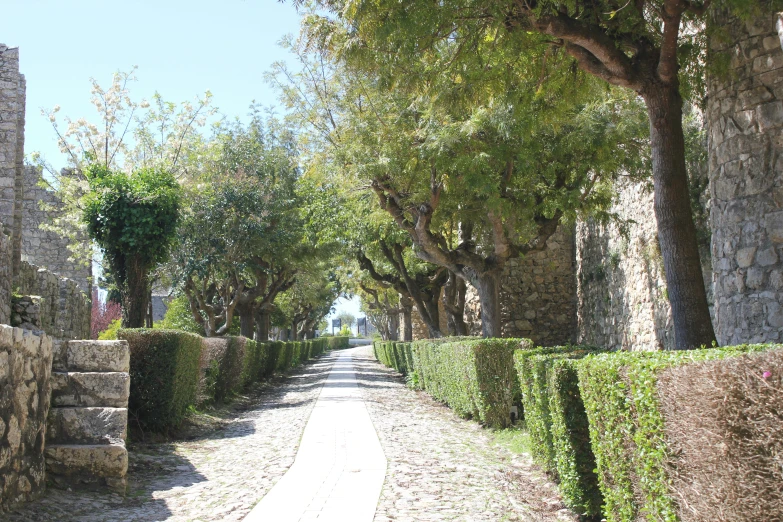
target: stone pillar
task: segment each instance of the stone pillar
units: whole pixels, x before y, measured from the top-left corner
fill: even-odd
[[[728,74],[708,78],[707,117],[711,208],[713,276],[716,313],[716,335],[721,345],[754,342],[780,342],[783,338],[783,51],[776,24],[780,25],[780,15],[761,5],[760,14],[746,21],[718,12],[715,23],[722,27],[723,39],[713,38],[710,44],[711,59],[715,60],[722,55],[730,59]]]

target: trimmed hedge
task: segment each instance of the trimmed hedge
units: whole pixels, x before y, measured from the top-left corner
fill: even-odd
[[[196,335],[176,330],[150,329],[123,329],[118,332],[118,338],[128,342],[130,349],[130,368],[131,388],[129,402],[129,409],[132,418],[136,419],[145,428],[157,431],[165,431],[180,424],[190,406],[196,403],[196,390],[199,377],[199,362],[202,344],[202,338]]]
[[[244,340],[245,344],[244,357],[241,379],[242,386],[246,387],[263,379],[266,374],[267,360],[269,353],[269,343],[259,343],[251,339],[239,338]]]
[[[268,378],[273,376],[275,372],[279,367],[281,363],[280,362],[284,357],[284,343],[281,341],[270,341],[263,344],[266,350],[266,359],[265,363],[264,376]]]
[[[523,339],[469,339],[453,341],[421,341],[413,343],[414,365],[423,388],[435,398],[447,404],[460,415],[477,419],[485,426],[505,428],[511,424],[510,412],[513,402],[515,379],[513,361],[513,353],[520,345],[530,343]]]
[[[245,363],[245,351],[247,339],[239,337],[228,336],[224,337],[203,338],[200,366],[201,371],[198,401],[202,403],[211,402],[223,402],[236,393],[243,387],[243,375]]]
[[[327,336],[322,339],[326,339],[328,343],[328,349],[332,350],[337,349],[342,349],[350,347],[349,341],[350,337],[346,336]]]
[[[586,357],[578,367],[579,386],[587,414],[593,451],[595,455],[600,486],[605,500],[604,513],[608,521],[646,520],[678,521],[678,508],[670,485],[671,481],[667,473],[667,462],[674,458],[665,438],[665,420],[660,407],[657,385],[659,374],[664,370],[697,362],[720,359],[769,349],[770,345],[745,345],[739,346],[675,352],[619,352]]]

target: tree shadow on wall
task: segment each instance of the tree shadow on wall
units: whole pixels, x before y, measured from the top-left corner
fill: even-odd
[[[578,251],[582,253],[577,269],[577,316],[581,335],[580,342],[594,345],[633,350],[638,343],[638,336],[644,332],[634,331],[632,317],[642,312],[644,304],[631,296],[641,277],[641,281],[650,303],[657,347],[662,350],[668,344],[669,326],[669,311],[664,292],[658,285],[658,267],[653,244],[641,236],[628,233],[615,245],[610,245],[610,236],[619,235],[615,225],[599,223],[591,219],[579,224],[578,241]],[[630,274],[626,272],[629,260],[641,267],[639,272]],[[638,254],[634,254],[633,241],[638,244]],[[653,243],[657,246],[657,237]]]

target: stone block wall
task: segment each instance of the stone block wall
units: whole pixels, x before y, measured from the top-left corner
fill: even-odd
[[[46,422],[50,404],[50,380],[53,352],[51,339],[44,334],[37,335],[29,331],[0,324],[0,511],[17,502],[30,500],[45,489],[45,459],[44,455]]]
[[[10,324],[11,310],[12,282],[12,274],[11,263],[12,249],[11,240],[9,236],[3,233],[2,223],[0,223],[0,324]]]
[[[130,378],[129,373],[130,353],[127,341],[68,341],[55,343],[52,379],[52,407],[49,413],[46,438],[46,467],[49,479],[56,486],[66,488],[91,488],[108,487],[120,492],[125,492],[128,458],[125,444],[128,418],[127,409],[130,390]]]
[[[52,191],[40,186],[41,173],[38,169],[29,166],[24,169],[23,216],[22,222],[23,230],[21,248],[21,258],[30,264],[41,266],[58,275],[75,281],[82,292],[90,295],[92,273],[90,265],[74,261],[69,247],[70,241],[54,232],[42,229],[41,225],[51,224],[60,215],[62,204]],[[88,238],[82,238],[85,242]]]
[[[52,337],[59,339],[90,339],[91,303],[90,298],[82,292],[76,283],[69,279],[59,277],[51,272],[29,264],[23,261],[20,265],[20,272],[15,284],[20,294],[28,296],[40,296],[40,311],[41,329]]]
[[[574,271],[574,238],[572,230],[561,227],[548,241],[546,250],[530,253],[522,258],[509,260],[501,277],[500,291],[502,336],[507,337],[518,337],[529,338],[540,345],[555,345],[573,342],[576,319]],[[470,335],[481,335],[480,306],[476,290],[469,284],[466,296],[466,321]]]
[[[622,233],[617,224],[602,225],[591,220],[579,222],[576,230],[577,342],[605,347],[610,349],[643,350],[671,349],[674,345],[671,311],[669,304],[662,258],[657,237],[657,225],[654,217],[652,188],[643,183],[625,182],[618,186],[618,197],[612,209],[624,220],[631,221],[626,228],[627,235]]]
[[[762,1],[759,15],[746,21],[730,17],[725,13],[717,13],[716,20],[726,37],[710,41],[710,54],[729,58],[729,73],[709,78],[707,110],[709,171],[712,196],[711,223],[713,232],[712,245],[716,315],[716,335],[720,344],[783,341],[783,57],[782,40],[776,29],[781,15],[773,12],[770,4]]]

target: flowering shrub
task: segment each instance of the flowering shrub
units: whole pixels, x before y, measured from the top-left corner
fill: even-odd
[[[94,289],[92,295],[91,326],[91,339],[97,339],[100,333],[108,329],[112,322],[121,318],[121,304],[111,301],[101,302],[97,289]]]

